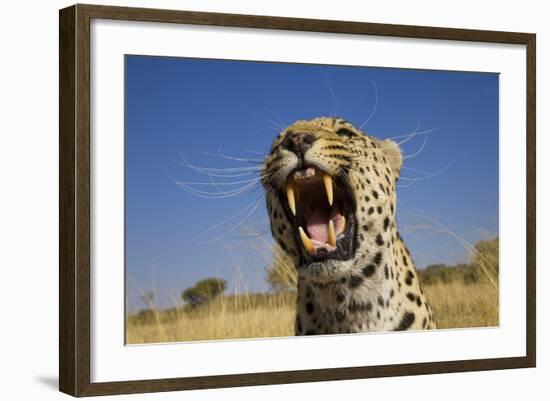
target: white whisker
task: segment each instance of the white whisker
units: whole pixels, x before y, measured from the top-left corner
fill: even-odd
[[[387,139],[391,139],[393,140],[403,138],[407,138],[411,136],[412,135],[415,137],[421,135],[427,135],[435,132],[439,130],[438,128],[434,128],[429,130],[413,132],[405,135],[402,135],[385,138]],[[405,141],[398,142],[399,145],[409,140],[405,140]]]
[[[181,158],[183,162],[179,162],[179,164],[191,169],[199,172],[203,174],[221,177],[230,177],[243,176],[247,175],[256,174],[260,172],[262,167],[260,166],[241,167],[225,168],[211,168],[198,166],[194,165],[186,159],[180,151],[179,153]]]
[[[416,183],[417,182],[426,180],[430,178],[432,178],[442,173],[453,165],[455,164],[456,160],[451,162],[444,167],[432,173],[430,173],[422,177],[415,177],[417,178],[401,176],[399,180],[409,181],[407,183],[402,185],[400,184],[397,185],[398,188],[405,188],[410,186]],[[410,168],[409,168],[411,170],[415,170]],[[427,173],[425,172],[421,171],[423,172],[421,173]],[[419,171],[421,170],[416,170]]]
[[[217,184],[212,175],[208,175],[208,177],[210,181],[211,184],[217,189],[219,193],[220,193],[224,192],[222,190]]]
[[[241,162],[257,164],[258,163],[263,163],[264,159],[240,158],[224,154],[219,146],[217,153],[205,152],[199,152],[202,154],[216,157],[220,157],[229,160],[237,161]]]
[[[250,153],[260,155],[264,157],[267,157],[267,154],[264,152],[257,151],[249,149],[245,149],[244,151]]]
[[[232,190],[226,191],[221,191],[217,192],[207,191],[200,190],[172,178],[176,184],[189,193],[203,198],[210,199],[220,199],[234,197],[251,191],[260,186],[259,181],[252,182],[241,187]]]
[[[424,149],[427,143],[428,137],[429,136],[424,136],[424,140],[422,145],[419,150],[418,150],[414,153],[410,155],[406,155],[402,158],[407,159],[408,159],[416,156],[420,154]]]
[[[329,73],[321,68],[319,68],[319,70],[329,90],[331,96],[332,106],[332,117],[335,117],[337,114],[337,100],[333,89],[332,84]]]
[[[255,116],[262,119],[267,122],[271,124],[273,126],[270,128],[274,128],[279,131],[283,131],[285,127],[281,124],[265,116],[261,115],[257,116]]]
[[[423,170],[407,167],[403,166],[402,169],[408,170],[410,171],[428,175],[433,174],[433,172],[431,172]]]
[[[267,126],[259,129],[260,130],[258,131],[263,133],[267,131],[272,136],[274,131],[277,134],[281,132],[281,131],[279,128],[271,126]]]
[[[371,78],[371,82],[374,88],[375,92],[375,102],[372,110],[369,116],[359,127],[360,130],[362,130],[365,125],[370,121],[375,114],[377,110],[378,106],[378,90],[375,82]]]
[[[398,146],[399,144],[400,146],[414,138],[417,135],[419,127],[420,127],[420,122],[418,122],[416,128],[412,131],[409,134],[404,140],[397,142]]]
[[[212,243],[221,239],[228,235],[235,230],[245,223],[248,218],[257,210],[262,199],[262,197],[258,197],[255,201],[253,206],[240,222],[234,225],[227,231],[221,235],[218,236],[208,241],[199,244],[204,245]]]
[[[280,130],[282,131],[288,126],[281,118],[281,117],[272,110],[268,110],[268,111],[277,121],[280,125]]]
[[[243,208],[239,211],[233,215],[217,224],[203,231],[194,237],[185,242],[185,244],[187,244],[197,239],[218,228],[228,223],[242,214],[250,208],[254,206],[258,201],[258,199],[255,199],[254,201],[248,204]]]
[[[411,183],[403,184],[399,184],[399,183],[395,186],[398,188],[406,188],[414,184],[414,182],[409,182]]]
[[[209,185],[215,185],[226,186],[237,185],[246,184],[254,182],[259,182],[261,178],[262,177],[255,177],[255,178],[247,180],[242,180],[230,182],[213,182],[215,183],[209,182],[178,182],[178,185],[184,185],[189,186],[196,185],[200,186]]]

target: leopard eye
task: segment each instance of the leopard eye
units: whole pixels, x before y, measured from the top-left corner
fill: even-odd
[[[354,132],[346,128],[340,128],[336,133],[336,134],[345,139],[348,139],[356,135]]]

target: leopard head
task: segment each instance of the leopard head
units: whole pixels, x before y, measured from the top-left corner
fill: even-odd
[[[341,119],[322,117],[307,121],[303,120],[295,122],[277,136],[262,166],[261,180],[264,187],[272,234],[279,245],[294,262],[300,275],[322,282],[334,281],[353,274],[353,270],[361,268],[361,259],[377,255],[381,243],[386,244],[391,240],[390,227],[395,227],[396,186],[403,160],[398,144],[390,140],[380,140],[365,134],[351,124]]]

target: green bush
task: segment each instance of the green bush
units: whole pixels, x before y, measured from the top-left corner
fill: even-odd
[[[447,284],[456,281],[461,281],[465,284],[470,284],[489,281],[494,283],[498,283],[499,257],[499,237],[491,240],[486,240],[480,241],[475,244],[475,254],[473,255],[472,262],[467,264],[459,264],[451,266],[443,264],[437,264],[431,265],[424,269],[418,271],[421,283],[424,285],[432,285],[438,283]]]
[[[472,263],[472,267],[476,276],[479,281],[484,281],[497,282],[499,277],[499,239],[498,237],[493,240],[480,241],[475,245],[476,253]]]
[[[218,278],[208,278],[197,282],[194,287],[190,287],[182,292],[181,296],[184,301],[190,304],[194,307],[206,303],[210,301],[222,293],[226,288],[226,281]]]

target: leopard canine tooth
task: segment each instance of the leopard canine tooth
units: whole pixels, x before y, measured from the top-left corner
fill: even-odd
[[[324,174],[323,177],[324,184],[327,195],[328,201],[330,206],[332,206],[333,202],[333,183],[332,178],[329,174]]]
[[[333,221],[331,220],[329,220],[328,229],[328,244],[334,247],[336,246],[336,235]]]
[[[298,227],[299,231],[300,237],[304,246],[308,253],[313,253],[314,249],[314,245],[301,226]]]
[[[292,184],[287,184],[286,192],[288,204],[290,209],[295,217],[296,211],[295,194],[294,188]]]

